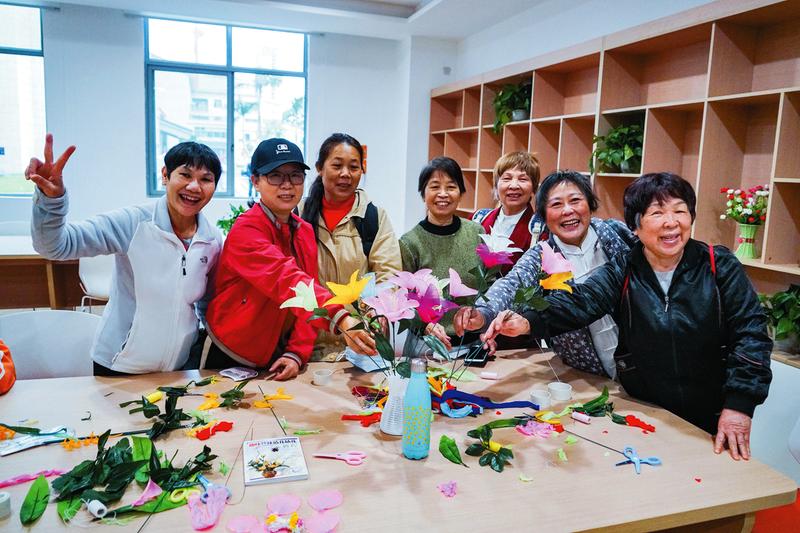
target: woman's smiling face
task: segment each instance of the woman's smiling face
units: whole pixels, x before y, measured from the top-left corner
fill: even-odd
[[[577,185],[569,181],[563,181],[552,188],[549,192],[546,207],[545,219],[548,229],[563,242],[571,245],[578,246],[582,243],[587,234],[591,219],[591,211],[588,201]]]

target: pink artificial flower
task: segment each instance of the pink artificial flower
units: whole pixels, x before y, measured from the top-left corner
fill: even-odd
[[[449,271],[449,293],[452,298],[471,296],[475,295],[479,292],[463,284],[459,274],[454,269],[450,268]]]
[[[432,269],[424,268],[412,273],[403,270],[398,272],[387,281],[401,288],[421,294],[425,293],[428,287],[432,285],[438,288],[438,281],[436,277],[432,275]]]
[[[457,308],[457,304],[441,298],[439,295],[435,285],[429,285],[423,294],[413,293],[408,294],[409,298],[419,303],[417,310],[422,321],[426,323],[438,323],[444,315],[449,310]]]
[[[363,299],[364,302],[375,310],[379,315],[383,315],[390,322],[395,323],[402,319],[410,319],[414,317],[414,309],[420,305],[418,301],[412,300],[408,298],[408,290],[401,288],[396,290],[387,289],[377,294],[377,296]]]
[[[542,258],[541,265],[543,270],[548,274],[554,274],[568,272],[572,272],[572,264],[560,253],[556,253],[545,240],[541,244]]]
[[[531,436],[535,436],[541,438],[549,438],[553,430],[553,426],[548,423],[538,422],[534,420],[529,420],[526,424],[515,426],[515,430],[524,435]]]
[[[139,498],[130,504],[132,506],[137,506],[142,505],[160,495],[163,491],[160,486],[155,483],[152,479],[149,479],[147,484],[144,490],[139,497]]]
[[[505,252],[492,252],[488,246],[482,243],[476,247],[476,252],[486,268],[489,269],[495,266],[502,265],[513,265],[512,254]]]

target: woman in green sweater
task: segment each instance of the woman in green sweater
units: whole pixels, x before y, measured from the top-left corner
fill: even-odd
[[[479,224],[455,216],[461,197],[466,190],[462,172],[457,162],[447,157],[437,157],[425,166],[419,175],[418,190],[426,205],[427,217],[399,239],[403,267],[404,271],[413,272],[423,268],[431,269],[433,275],[440,279],[450,278],[449,269],[454,269],[459,275],[463,283],[472,288],[476,287],[476,278],[471,271],[480,264],[475,249],[482,241],[478,235],[485,232]],[[449,348],[451,344],[449,337],[454,336],[451,314],[447,314],[438,325],[428,327],[427,332],[438,336]]]

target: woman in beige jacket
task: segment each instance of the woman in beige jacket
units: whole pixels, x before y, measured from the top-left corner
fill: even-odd
[[[385,281],[402,268],[399,244],[386,212],[370,202],[365,191],[358,188],[363,172],[364,153],[361,144],[352,136],[342,133],[334,133],[323,142],[316,165],[318,176],[311,186],[308,196],[300,206],[301,216],[314,227],[318,248],[319,278],[322,283],[329,281],[346,285],[353,271],[359,270],[360,275],[374,272],[377,283]],[[344,349],[345,345],[336,336],[320,333],[311,360],[334,360]]]

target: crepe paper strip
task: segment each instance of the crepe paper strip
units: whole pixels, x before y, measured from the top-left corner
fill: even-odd
[[[541,438],[549,438],[553,432],[553,427],[550,423],[538,422],[534,420],[530,420],[525,424],[515,426],[515,430],[524,435],[529,436],[533,436]]]
[[[147,484],[142,494],[130,505],[135,506],[141,505],[151,500],[160,495],[163,491],[160,486],[155,483],[152,479],[149,479]]]
[[[377,412],[369,414],[365,415],[361,414],[345,414],[341,416],[341,420],[348,421],[359,421],[363,427],[368,427],[373,424],[380,422],[382,412]]]
[[[563,425],[559,423],[560,424],[557,424],[553,423],[552,425],[555,432],[558,433],[562,433],[565,431]]]
[[[304,520],[305,531],[308,533],[328,533],[333,532],[340,522],[339,514],[332,512],[324,512],[322,513],[318,513]]]
[[[227,475],[230,471],[230,466],[227,465],[224,461],[220,460],[218,466],[218,471],[223,475]]]
[[[525,483],[529,483],[533,481],[533,478],[526,475],[522,473],[520,473],[519,476],[519,480]]]
[[[694,479],[697,483],[701,483],[702,479],[701,481],[701,478],[694,478]]]
[[[451,498],[455,496],[457,492],[457,485],[456,481],[451,481],[437,485],[437,487],[442,494],[446,497]]]
[[[472,414],[474,408],[470,405],[466,405],[460,408],[456,409],[451,408],[449,404],[445,402],[441,402],[439,408],[440,412],[445,415],[451,418],[463,418],[467,416]]]
[[[286,516],[296,512],[302,503],[300,498],[291,494],[278,494],[270,497],[267,501],[267,508],[270,513],[280,516]]]
[[[187,498],[187,502],[190,514],[190,519],[192,526],[195,530],[203,530],[211,528],[217,524],[226,504],[228,497],[228,492],[226,487],[222,486],[210,486],[206,491],[206,499],[204,504],[199,495],[193,494]]]
[[[218,408],[221,402],[219,400],[219,394],[215,393],[205,393],[203,396],[207,399],[199,406],[198,406],[197,410],[202,411]]]
[[[293,434],[297,436],[314,435],[319,434],[324,431],[323,430],[322,428],[318,428],[314,429],[299,429],[293,430]]]
[[[261,522],[257,517],[250,515],[240,515],[229,520],[226,526],[227,530],[233,533],[260,533],[264,530],[261,526]]]
[[[564,462],[568,462],[568,459],[566,454],[563,449],[564,448],[558,448],[557,450],[557,454],[560,461]]]
[[[206,440],[218,432],[225,432],[230,431],[233,427],[233,422],[227,421],[219,421],[210,427],[206,427],[202,429],[196,433],[195,437],[200,440]]]
[[[33,474],[23,474],[1,481],[0,482],[0,488],[3,488],[20,484],[34,480],[41,476],[47,477],[63,475],[67,470],[55,469],[50,470],[43,470]]]
[[[48,503],[50,494],[49,485],[44,475],[39,475],[30,488],[24,500],[20,509],[20,520],[23,525],[27,525],[37,520],[44,512]]]
[[[578,442],[578,439],[571,435],[569,435],[565,438],[564,442],[566,445],[570,445],[574,444]]]
[[[271,514],[266,518],[265,525],[265,531],[269,533],[301,533],[305,531],[304,526],[304,520],[297,515],[296,511],[289,516],[280,516],[276,514]]]
[[[163,397],[163,392],[158,390],[156,391],[151,393],[145,396],[146,399],[151,403],[155,403],[162,399]]]
[[[260,400],[256,401],[253,402],[253,407],[260,408],[272,408],[272,406],[270,402],[265,399],[264,400]]]
[[[514,408],[525,408],[536,409],[538,406],[529,401],[516,401],[496,403],[487,398],[468,393],[454,389],[450,389],[443,392],[441,397],[441,401],[455,400],[461,402],[472,403],[481,407],[493,409]]]
[[[343,502],[343,496],[341,492],[332,488],[331,490],[324,490],[311,494],[307,499],[308,505],[317,512],[323,512],[340,506]]]
[[[633,415],[626,415],[625,419],[628,425],[634,427],[638,427],[642,429],[646,432],[655,432],[656,430],[654,426],[646,423],[640,419]]]
[[[576,402],[565,407],[561,412],[557,413],[553,416],[560,418],[568,415],[574,410],[572,409],[580,408],[583,404],[579,403],[581,402]]]
[[[269,402],[275,400],[293,400],[293,396],[285,393],[283,387],[279,387],[275,394],[270,394],[264,395],[264,400]]]

